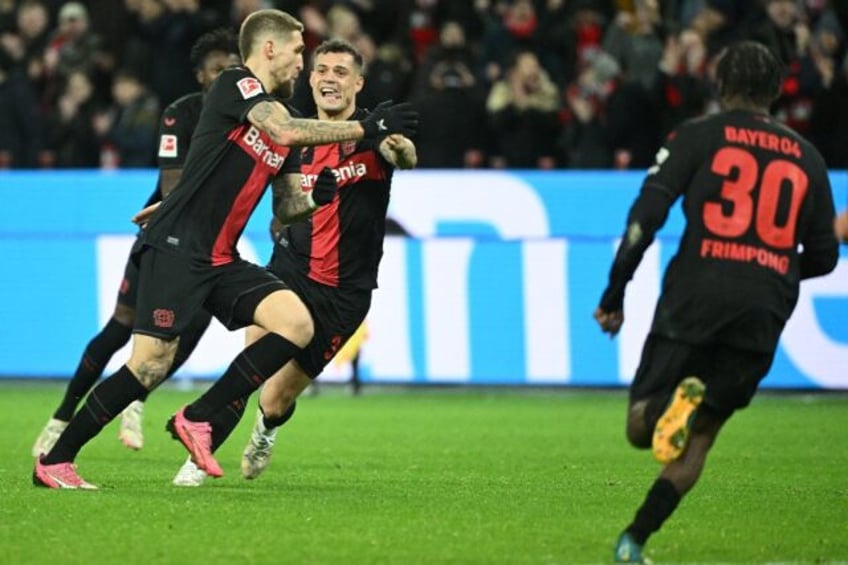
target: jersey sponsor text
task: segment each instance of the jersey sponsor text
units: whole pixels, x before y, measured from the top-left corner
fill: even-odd
[[[338,183],[341,184],[348,182],[354,182],[360,179],[365,178],[368,173],[368,169],[366,164],[352,161],[333,169],[332,169]],[[301,183],[304,188],[311,188],[314,184],[318,176],[317,174],[304,174],[301,179]]]
[[[251,126],[244,135],[243,139],[245,146],[252,150],[259,160],[268,166],[274,169],[279,170],[285,160],[285,156],[278,153],[274,150],[273,146],[264,139],[260,131],[253,126]]]

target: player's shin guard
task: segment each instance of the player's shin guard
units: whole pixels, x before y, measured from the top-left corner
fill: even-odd
[[[221,378],[199,399],[187,407],[184,413],[187,420],[196,422],[209,421],[230,402],[240,398],[246,398],[264,382],[285,365],[300,350],[298,346],[278,334],[269,333],[249,346],[238,355]]]
[[[50,452],[43,458],[42,463],[48,465],[73,461],[81,448],[101,431],[108,423],[134,400],[135,400],[146,390],[124,364],[118,372],[103,381],[91,391],[84,405],[73,418]]]
[[[67,422],[71,419],[79,403],[91,389],[101,375],[104,368],[111,358],[113,354],[126,344],[131,336],[132,328],[118,322],[111,317],[106,325],[88,344],[83,354],[79,364],[67,388],[62,402],[54,414],[54,418]]]
[[[659,530],[662,525],[672,514],[681,500],[681,496],[671,482],[664,478],[660,478],[655,481],[642,505],[637,512],[633,522],[624,530],[631,534],[632,538],[640,545],[644,545],[650,535]]]

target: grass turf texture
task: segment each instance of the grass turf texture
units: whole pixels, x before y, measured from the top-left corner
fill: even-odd
[[[301,400],[296,417],[279,436],[273,463],[262,477],[249,483],[241,478],[237,464],[252,423],[255,397],[241,426],[218,454],[226,475],[197,489],[172,487],[170,481],[186,454],[162,429],[168,416],[196,394],[165,388],[151,396],[145,414],[145,448],[132,453],[118,442],[115,422],[83,450],[77,462],[82,476],[101,487],[99,492],[53,491],[32,486],[30,447],[63,391],[60,384],[0,384],[0,563],[609,563],[615,537],[630,520],[659,469],[648,452],[632,450],[623,438],[624,392],[379,390],[354,399],[336,389]],[[848,399],[844,396],[759,396],[751,407],[733,418],[722,433],[702,479],[661,532],[649,541],[647,555],[659,562],[832,562],[848,560]]]

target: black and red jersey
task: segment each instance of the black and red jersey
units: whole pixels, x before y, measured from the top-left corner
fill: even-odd
[[[158,169],[181,169],[184,165],[192,135],[198,123],[203,103],[203,92],[195,92],[184,96],[171,103],[162,113],[159,126]],[[156,188],[147,201],[145,207],[162,200],[160,185],[161,179],[158,180]]]
[[[203,263],[217,266],[232,262],[238,255],[235,246],[248,220],[272,178],[278,174],[299,173],[299,152],[277,144],[247,121],[247,114],[254,105],[263,100],[275,100],[264,89],[260,81],[245,67],[233,67],[221,73],[206,94],[199,120],[191,141],[180,181],[174,191],[163,203],[141,237],[141,244],[186,254]]]
[[[733,345],[742,348],[767,351],[775,346],[784,322],[788,319],[797,301],[800,279],[827,273],[836,261],[838,246],[832,228],[834,205],[825,162],[814,147],[794,131],[764,114],[735,110],[687,122],[670,135],[645,179],[640,195],[631,209],[627,231],[612,269],[607,300],[630,279],[644,250],[630,244],[640,240],[646,248],[677,198],[681,197],[686,226],[677,252],[666,271],[652,330],[668,337],[694,343],[702,342],[731,320],[740,320],[753,310],[772,313],[776,323],[769,335],[733,335]]]
[[[334,169],[339,186],[339,192],[331,203],[317,209],[309,220],[284,227],[275,253],[286,255],[297,271],[320,283],[328,286],[367,289],[376,288],[379,263],[382,257],[393,168],[380,154],[378,141],[363,140],[358,142],[343,142],[305,148],[301,156],[302,183],[309,190],[324,166]],[[364,119],[365,112],[358,109],[350,119],[359,120]]]

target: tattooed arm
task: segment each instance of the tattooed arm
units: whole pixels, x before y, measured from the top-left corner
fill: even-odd
[[[248,113],[248,120],[256,127],[270,136],[276,143],[286,146],[300,145],[304,146],[317,145],[348,140],[358,140],[363,138],[365,132],[361,124],[356,121],[322,121],[314,119],[293,118],[284,105],[278,102],[263,101],[256,104]]]
[[[301,185],[301,174],[284,174],[276,177],[272,183],[273,199],[275,203],[274,216],[281,224],[294,223],[309,216],[317,207],[310,197],[309,193],[304,191]]]

